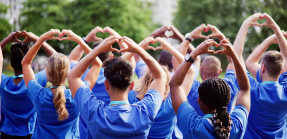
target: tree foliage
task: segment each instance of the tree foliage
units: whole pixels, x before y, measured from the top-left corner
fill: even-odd
[[[287,5],[283,0],[254,0],[250,1],[246,0],[215,0],[179,0],[178,6],[178,10],[175,14],[174,25],[183,33],[189,32],[202,23],[215,25],[218,29],[222,31],[225,36],[233,43],[240,27],[243,21],[249,16],[256,12],[267,13],[272,16],[277,23],[281,29],[287,29],[286,19],[287,15],[286,11]],[[248,33],[247,37],[247,41],[245,44],[245,56],[252,52],[252,50],[268,36],[274,33],[272,30],[266,27],[254,29],[254,27],[250,27]],[[201,42],[195,40],[195,47]],[[258,22],[262,23],[265,21],[260,21]]]
[[[148,8],[144,7],[141,1],[137,0],[72,0],[74,1],[66,0],[28,0],[23,3],[23,9],[21,13],[21,28],[35,33],[35,34],[39,35],[47,31],[52,28],[63,29],[70,29],[80,36],[86,36],[94,27],[98,26],[102,27],[109,26],[114,29],[123,36],[128,36],[138,42],[145,38],[154,28],[154,26],[151,22],[151,12]],[[59,42],[54,42],[55,46],[59,46]],[[70,47],[64,47],[69,50],[73,48]],[[101,36],[108,37],[106,35],[99,34]],[[63,43],[66,45],[70,45],[70,43]],[[58,47],[57,51],[62,51]]]
[[[4,38],[9,34],[11,30],[11,26],[8,21],[8,20],[2,17],[2,14],[3,16],[6,12],[7,14],[7,9],[8,7],[2,3],[0,3],[0,39],[3,40],[3,38]]]

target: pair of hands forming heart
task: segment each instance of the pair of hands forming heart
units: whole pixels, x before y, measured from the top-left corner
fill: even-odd
[[[198,45],[194,51],[193,49],[193,52],[196,56],[207,53],[219,54],[223,54],[227,56],[231,56],[230,57],[234,54],[234,49],[233,51],[232,44],[227,40],[229,39],[226,39],[222,40],[218,45],[213,39],[209,39],[202,42],[199,46]],[[216,51],[208,49],[212,46],[219,47],[223,47],[223,50],[220,50]]]
[[[31,32],[26,32],[25,30],[21,32],[20,31],[14,32],[13,32],[6,38],[8,42],[24,42],[27,43],[25,42],[35,41],[33,42],[37,41],[38,37],[39,36],[37,36]],[[18,39],[20,38],[22,37],[25,39],[23,40]]]
[[[103,39],[96,36],[96,34],[100,32],[101,33],[108,33],[112,36],[115,36],[119,38],[121,37],[116,31],[109,27],[108,26],[103,29],[101,27],[97,26],[97,28],[96,26],[93,30],[92,29],[86,37],[86,40],[88,43],[96,41],[102,41]]]
[[[266,13],[256,13],[252,15],[247,18],[244,22],[248,24],[253,26],[257,26],[261,27],[266,26],[272,29],[274,29],[277,25],[276,23],[271,16]],[[264,19],[267,21],[264,23],[260,24],[256,21],[258,21],[258,19]]]

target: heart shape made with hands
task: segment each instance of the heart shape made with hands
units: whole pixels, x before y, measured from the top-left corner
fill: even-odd
[[[19,32],[19,31],[15,33],[15,38],[17,42],[25,42],[28,38],[27,34],[26,36],[24,32],[25,31]],[[19,39],[23,37],[24,39],[23,40]]]

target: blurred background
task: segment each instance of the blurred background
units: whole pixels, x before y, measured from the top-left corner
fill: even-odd
[[[232,44],[242,23],[246,18],[256,12],[265,12],[272,16],[281,29],[287,29],[287,12],[284,10],[287,9],[287,3],[283,0],[0,0],[0,38],[1,40],[13,31],[24,30],[34,33],[39,36],[52,28],[57,29],[70,29],[80,36],[84,37],[96,26],[104,27],[109,26],[117,31],[120,35],[130,37],[137,42],[139,42],[152,33],[155,29],[164,25],[174,25],[184,35],[189,32],[202,23],[215,25],[220,30],[224,33],[226,37],[230,39]],[[264,27],[262,29],[258,27],[250,27],[245,45],[244,56],[247,57],[257,45],[261,43],[265,38],[274,33],[271,29]],[[58,51],[68,55],[77,43],[66,41],[48,41],[48,43]],[[5,60],[4,69],[4,73],[11,75],[12,71],[9,61],[9,53],[10,44],[3,51]],[[45,63],[45,57],[40,56],[45,54],[41,52],[36,60],[36,63]],[[219,56],[223,64],[223,71],[227,64],[227,60],[225,56]],[[204,40],[196,40],[191,43],[196,46]],[[175,46],[180,43],[174,40],[168,40]],[[156,56],[160,51],[149,51],[152,55]],[[105,38],[109,34],[99,34],[98,36]],[[276,44],[269,49],[279,49]],[[40,69],[46,66],[38,65]],[[264,20],[259,22],[263,24]],[[212,33],[208,32],[206,35]]]

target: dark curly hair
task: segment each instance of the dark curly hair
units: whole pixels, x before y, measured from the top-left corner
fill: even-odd
[[[18,42],[14,44],[10,47],[11,56],[10,57],[10,61],[12,68],[13,66],[14,71],[22,71],[22,67],[21,62],[23,58],[26,54],[28,52],[29,48],[27,43],[19,42]]]
[[[131,85],[132,81],[132,68],[130,64],[128,62],[121,58],[115,58],[105,61],[104,66],[104,76],[105,76],[107,81],[114,87],[120,90],[125,90]]]
[[[231,98],[230,89],[229,85],[223,80],[219,78],[210,78],[206,80],[199,86],[198,91],[200,100],[205,104],[206,104],[211,108],[216,110],[212,118],[212,122],[214,126],[214,129],[216,137],[220,139],[224,139],[229,138],[231,127],[232,122],[229,114],[227,110],[227,106],[229,103]]]

